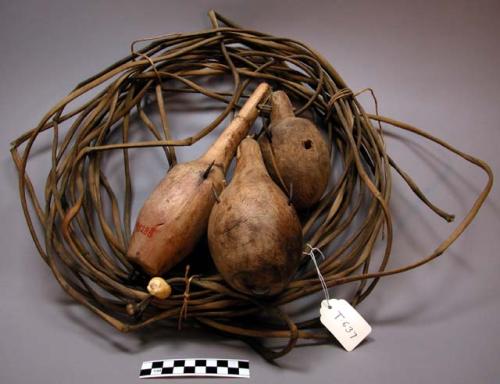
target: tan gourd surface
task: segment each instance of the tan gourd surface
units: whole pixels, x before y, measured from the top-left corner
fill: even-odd
[[[215,201],[215,195],[221,192],[225,184],[224,175],[240,141],[247,135],[248,131],[258,115],[257,105],[268,92],[269,86],[263,82],[256,89],[235,118],[203,156],[196,160],[174,166],[159,183],[144,204],[138,216],[127,253],[128,257],[150,275],[157,275],[168,271],[190,253],[206,230],[210,213]]]
[[[251,138],[245,138],[238,147],[237,163],[233,179],[227,188],[221,193],[220,200],[214,207],[210,216],[208,235],[210,251],[217,268],[226,281],[235,289],[246,294],[259,295],[272,295],[280,292],[285,288],[296,269],[302,250],[302,229],[297,214],[286,196],[270,177],[266,170],[258,143]]]
[[[271,123],[268,130],[269,134],[262,135],[259,140],[265,163],[270,174],[277,184],[282,186],[291,196],[292,202],[297,209],[301,210],[312,206],[320,200],[328,184],[330,173],[330,155],[327,143],[318,129],[310,120],[294,116],[292,104],[284,91],[277,91],[272,94],[272,104]]]

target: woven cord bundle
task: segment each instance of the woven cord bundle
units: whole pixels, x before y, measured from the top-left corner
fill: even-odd
[[[131,175],[129,151],[133,148],[163,147],[171,167],[176,163],[175,147],[193,145],[212,131],[227,117],[239,109],[255,83],[266,80],[274,89],[283,89],[300,105],[295,114],[310,113],[325,130],[334,156],[342,171],[320,202],[305,218],[304,233],[308,245],[325,251],[326,259],[317,261],[327,287],[359,281],[351,303],[357,304],[369,296],[380,277],[406,271],[426,263],[442,254],[461,234],[474,218],[491,189],[493,176],[487,164],[412,126],[386,117],[366,113],[354,94],[331,65],[314,50],[299,42],[241,28],[211,10],[209,14],[213,28],[200,32],[169,35],[151,39],[145,47],[136,51],[132,44],[132,54],[80,84],[45,115],[37,127],[25,133],[12,143],[11,152],[19,174],[20,198],[29,229],[38,250],[60,284],[69,295],[121,331],[134,331],[162,320],[166,326],[199,325],[245,340],[268,359],[274,359],[290,351],[299,339],[331,339],[317,317],[297,322],[280,309],[283,305],[320,291],[322,287],[306,251],[300,271],[285,291],[269,300],[258,300],[235,292],[217,275],[178,273],[164,276],[173,289],[173,295],[165,300],[154,299],[146,290],[146,283],[125,255],[131,232],[131,208],[134,179]],[[448,222],[454,218],[432,204],[386,151],[381,123],[418,135],[441,146],[484,170],[488,176],[488,181],[468,212],[446,239],[427,256],[402,268],[387,270],[393,238],[391,215],[388,205],[391,191],[391,171],[395,170],[423,203]],[[178,93],[201,94],[223,105],[223,110],[217,118],[193,136],[177,140],[172,140],[163,99]],[[38,196],[27,172],[31,151],[40,134],[52,134],[52,163],[46,182],[44,196]],[[121,152],[125,188],[123,201],[119,201],[102,168],[106,154]],[[233,82],[233,92],[218,92],[201,85],[203,79],[229,76]],[[148,141],[129,141],[131,118],[138,118],[152,138]],[[154,101],[162,123],[160,129],[154,125],[145,108],[145,96]],[[281,349],[265,347],[262,340],[285,337],[289,342]],[[385,242],[382,256],[375,260],[372,255],[376,240]],[[264,104],[260,109],[265,122],[270,108]],[[112,134],[121,137],[121,143],[109,143]],[[332,250],[328,245],[345,238]],[[41,225],[42,231],[37,230],[36,219]]]

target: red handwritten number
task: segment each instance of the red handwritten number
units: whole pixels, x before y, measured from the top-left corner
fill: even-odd
[[[137,230],[141,233],[150,238],[154,235],[155,229],[155,227],[153,227],[147,226],[138,222],[137,225]]]

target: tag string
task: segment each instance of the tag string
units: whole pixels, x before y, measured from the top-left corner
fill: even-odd
[[[320,256],[325,260],[325,256],[319,248],[313,247],[308,243],[306,244],[309,248],[309,252],[303,252],[303,254],[308,255],[310,256],[313,262],[316,269],[317,274],[323,290],[326,301],[327,299],[327,304],[329,309],[331,308],[330,303],[330,298],[328,290],[328,287],[320,270],[316,259],[315,252],[318,252]]]

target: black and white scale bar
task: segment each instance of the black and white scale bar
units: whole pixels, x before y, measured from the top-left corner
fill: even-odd
[[[249,360],[228,359],[196,358],[189,359],[172,359],[148,361],[142,363],[140,374],[140,378],[175,377],[183,376],[226,377],[250,378]]]

